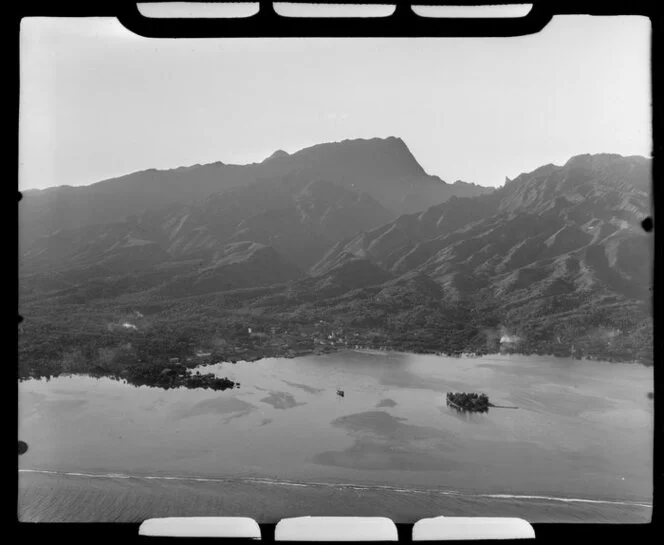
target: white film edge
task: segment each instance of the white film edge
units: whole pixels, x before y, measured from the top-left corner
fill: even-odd
[[[308,517],[284,518],[275,527],[275,541],[398,541],[397,528],[391,519],[384,517]]]
[[[139,535],[155,537],[205,537],[261,539],[261,531],[255,519],[246,517],[169,517],[165,518],[154,518],[145,520],[139,528]]]
[[[415,523],[413,527],[412,537],[413,541],[477,540],[488,539],[535,539],[533,527],[526,521],[520,518],[482,517],[440,517],[422,519]]]
[[[280,520],[275,530],[275,541],[398,541],[396,526],[390,519],[383,517],[299,517]],[[412,537],[413,541],[475,540],[486,539],[533,539],[535,535],[532,526],[525,520],[518,518],[480,517],[440,517],[421,519],[414,524]],[[149,519],[140,524],[139,535],[158,537],[208,537],[261,539],[261,533],[258,524],[252,518],[238,517],[171,517]]]

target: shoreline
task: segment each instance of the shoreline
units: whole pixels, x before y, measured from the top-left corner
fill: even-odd
[[[419,494],[433,496],[465,498],[486,498],[524,500],[529,499],[563,503],[600,504],[652,508],[652,501],[640,499],[609,499],[597,497],[589,498],[554,496],[541,492],[520,493],[516,492],[485,492],[445,488],[438,486],[430,486],[397,484],[389,485],[366,481],[348,482],[344,480],[339,482],[286,479],[266,476],[244,476],[238,475],[220,476],[153,474],[120,473],[116,472],[100,473],[85,471],[67,471],[24,468],[18,470],[19,475],[48,475],[56,477],[77,477],[104,480],[170,481],[179,482],[191,482],[229,484],[237,483],[319,489],[354,490],[364,490],[390,493]]]
[[[206,359],[197,361],[193,356],[185,358],[170,358],[168,362],[156,360],[138,364],[126,364],[120,367],[91,369],[84,367],[65,370],[49,366],[47,370],[33,368],[27,372],[19,372],[18,383],[25,380],[57,377],[64,375],[84,375],[96,377],[106,377],[116,380],[122,380],[137,386],[141,385],[166,389],[181,386],[195,389],[200,388],[224,389],[236,387],[228,378],[217,380],[210,376],[196,376],[194,371],[208,366],[223,363],[250,363],[266,359],[284,358],[289,359],[336,354],[347,351],[377,355],[431,356],[460,359],[474,359],[490,356],[513,356],[526,357],[531,356],[561,359],[569,359],[580,362],[589,361],[603,362],[609,364],[640,365],[650,369],[654,365],[637,360],[618,360],[602,359],[586,355],[525,352],[509,349],[484,350],[480,352],[464,351],[447,353],[435,350],[407,351],[392,348],[385,345],[370,347],[344,342],[330,342],[309,347],[287,348],[261,347],[238,350],[234,347],[230,353],[206,354]],[[178,360],[171,363],[170,359]]]
[[[448,354],[440,352],[412,352],[388,349],[355,348],[343,347],[335,352],[352,351],[379,355],[382,354],[392,354],[423,356],[434,356],[461,359],[475,359],[488,356],[517,356],[526,357],[530,356],[543,357],[550,357],[560,359],[570,359],[581,362],[602,362],[612,364],[639,365],[649,368],[654,366],[649,365],[637,360],[614,361],[606,360],[584,356],[580,357],[561,355],[550,353],[531,353],[512,351],[507,352],[499,351],[494,351],[477,354],[473,352],[465,352],[458,354]]]
[[[517,516],[532,522],[610,522],[641,523],[650,521],[653,506],[634,502],[612,503],[606,501],[568,498],[560,499],[536,495],[485,494],[467,495],[450,492],[421,491],[402,487],[384,488],[355,485],[304,485],[295,482],[262,480],[240,481],[235,479],[217,480],[186,480],[130,477],[123,475],[98,476],[50,474],[21,471],[19,475],[18,518],[24,522],[135,522],[162,516],[250,516],[262,523],[275,523],[282,518],[294,516],[386,516],[399,523],[413,523],[422,518],[444,514],[448,516]]]
[[[405,356],[433,356],[443,358],[466,359],[476,359],[489,356],[510,356],[527,357],[532,356],[545,358],[572,359],[577,362],[600,362],[613,365],[639,365],[646,368],[654,367],[638,361],[608,361],[585,357],[573,358],[551,354],[530,354],[515,352],[491,352],[478,355],[474,353],[448,354],[431,352],[427,353],[411,352],[381,348],[359,348],[342,346],[328,348],[323,351],[314,350],[308,353],[276,355],[272,354],[251,357],[245,360],[233,358],[224,360],[210,361],[187,367],[190,372],[190,378],[197,379],[195,371],[222,364],[244,364],[257,362],[270,359],[293,359],[331,355],[349,352],[380,356],[398,355]],[[137,387],[144,386],[153,388],[168,389],[182,387],[190,389],[206,389],[206,386],[196,386],[184,384],[174,384],[166,386],[158,383],[151,384],[142,379],[139,383],[130,382],[127,377],[116,373],[92,373],[85,371],[63,371],[56,374],[47,375],[43,374],[25,377],[18,376],[18,382],[73,376],[87,376],[95,378],[107,378]],[[237,386],[229,384],[217,389],[232,389]],[[519,408],[517,407],[495,407],[499,408]],[[201,378],[212,378],[201,375]]]
[[[585,357],[575,358],[568,356],[561,356],[554,354],[541,354],[510,352],[489,352],[478,355],[474,353],[448,354],[432,352],[425,353],[404,351],[400,350],[367,348],[341,347],[322,352],[314,351],[305,354],[289,355],[268,355],[246,359],[220,360],[201,364],[191,369],[207,368],[214,365],[252,363],[259,361],[271,359],[293,359],[341,354],[345,352],[352,352],[371,355],[382,356],[396,355],[405,356],[433,356],[442,358],[465,359],[477,359],[490,356],[508,356],[568,359],[581,363],[588,362],[597,362],[615,365],[637,365],[651,369],[654,365],[648,365],[636,360],[630,361],[611,361]],[[499,407],[503,408],[513,408],[511,407]]]

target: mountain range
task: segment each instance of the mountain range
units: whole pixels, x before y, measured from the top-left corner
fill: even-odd
[[[392,137],[385,139],[353,140],[315,145],[290,155],[280,150],[262,162],[245,165],[217,163],[184,167],[162,171],[151,169],[81,187],[62,186],[24,192],[20,210],[21,218],[20,240],[27,244],[37,237],[46,236],[58,231],[99,224],[112,223],[149,211],[157,211],[175,205],[200,204],[206,197],[234,188],[241,188],[254,182],[267,181],[287,177],[310,181],[321,180],[352,190],[369,194],[389,211],[396,215],[423,210],[433,204],[443,202],[452,196],[468,196],[486,193],[491,189],[458,181],[453,184],[446,183],[436,176],[428,175],[415,159],[402,139]]]
[[[590,291],[644,299],[648,297],[651,283],[652,240],[642,228],[640,221],[649,214],[650,162],[644,158],[609,155],[576,156],[561,167],[549,165],[520,176],[491,194],[475,198],[454,198],[418,214],[404,215],[389,223],[337,243],[313,268],[313,274],[322,274],[349,259],[365,258],[397,276],[419,272],[433,279],[453,298],[485,292],[487,297],[525,296]]]
[[[79,316],[120,314],[134,308],[153,309],[156,322],[197,310],[187,326],[207,328],[223,307],[225,324],[249,319],[274,324],[332,323],[372,336],[377,344],[399,349],[462,351],[515,344],[523,351],[581,348],[589,356],[650,362],[653,236],[642,229],[641,221],[650,214],[651,159],[605,154],[574,156],[562,166],[549,164],[521,175],[495,190],[461,182],[449,184],[423,170],[400,138],[388,138],[320,144],[290,155],[280,150],[261,163],[239,166],[219,163],[162,171],[145,171],[83,187],[62,187],[26,192],[20,204],[19,267],[20,305],[44,327],[57,308]],[[70,330],[60,328],[58,335],[76,337]]]

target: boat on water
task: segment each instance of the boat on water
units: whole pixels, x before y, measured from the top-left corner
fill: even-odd
[[[339,389],[337,389],[337,395],[341,397],[344,397],[345,396],[345,392],[343,390]]]

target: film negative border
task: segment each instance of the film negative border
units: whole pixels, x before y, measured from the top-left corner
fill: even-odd
[[[320,19],[291,19],[279,17],[271,7],[271,2],[260,2],[262,8],[257,15],[246,19],[198,21],[174,20],[153,21],[140,15],[135,2],[26,2],[10,7],[12,30],[5,35],[9,38],[9,57],[17,60],[9,65],[10,78],[14,80],[18,90],[18,31],[21,18],[28,16],[63,16],[67,17],[114,16],[131,31],[147,37],[230,37],[251,36],[264,37],[291,36],[295,37],[406,36],[517,36],[539,31],[557,14],[620,15],[644,15],[651,19],[653,26],[653,98],[661,95],[660,52],[662,17],[655,3],[635,0],[628,2],[547,1],[533,0],[533,9],[527,16],[515,21],[429,19],[418,17],[411,12],[409,4],[479,4],[483,2],[450,2],[421,0],[417,2],[397,2],[395,13],[388,17],[374,20]],[[595,542],[609,536],[617,541],[646,540],[655,536],[660,525],[657,493],[661,488],[661,409],[655,409],[656,448],[655,491],[652,523],[648,525],[620,525],[532,523],[535,539],[539,543],[559,543],[564,540]],[[53,540],[66,539],[73,542],[96,541],[101,537],[114,541],[147,542],[139,533],[140,523],[124,524],[100,523],[96,524],[38,523],[16,523],[19,539],[30,541],[46,538]],[[661,105],[654,101],[654,178],[659,179]],[[396,526],[398,541],[411,542],[417,524],[398,524]],[[275,542],[277,524],[258,524],[261,541]],[[18,119],[18,93],[14,92],[16,115],[10,142],[16,142],[15,135]],[[242,538],[256,540],[257,536],[253,535],[224,536],[233,539]],[[17,478],[17,472],[11,467],[9,482]],[[661,261],[661,252],[656,252],[656,269]],[[655,383],[659,383],[661,371],[655,371]],[[655,345],[656,358],[660,353],[659,340]],[[655,184],[654,202],[660,193]],[[194,536],[182,537],[181,542],[192,540]],[[10,395],[10,401],[16,409],[15,399]],[[656,301],[661,290],[655,289]],[[333,3],[353,3],[340,0]],[[502,2],[485,2],[491,5]]]

